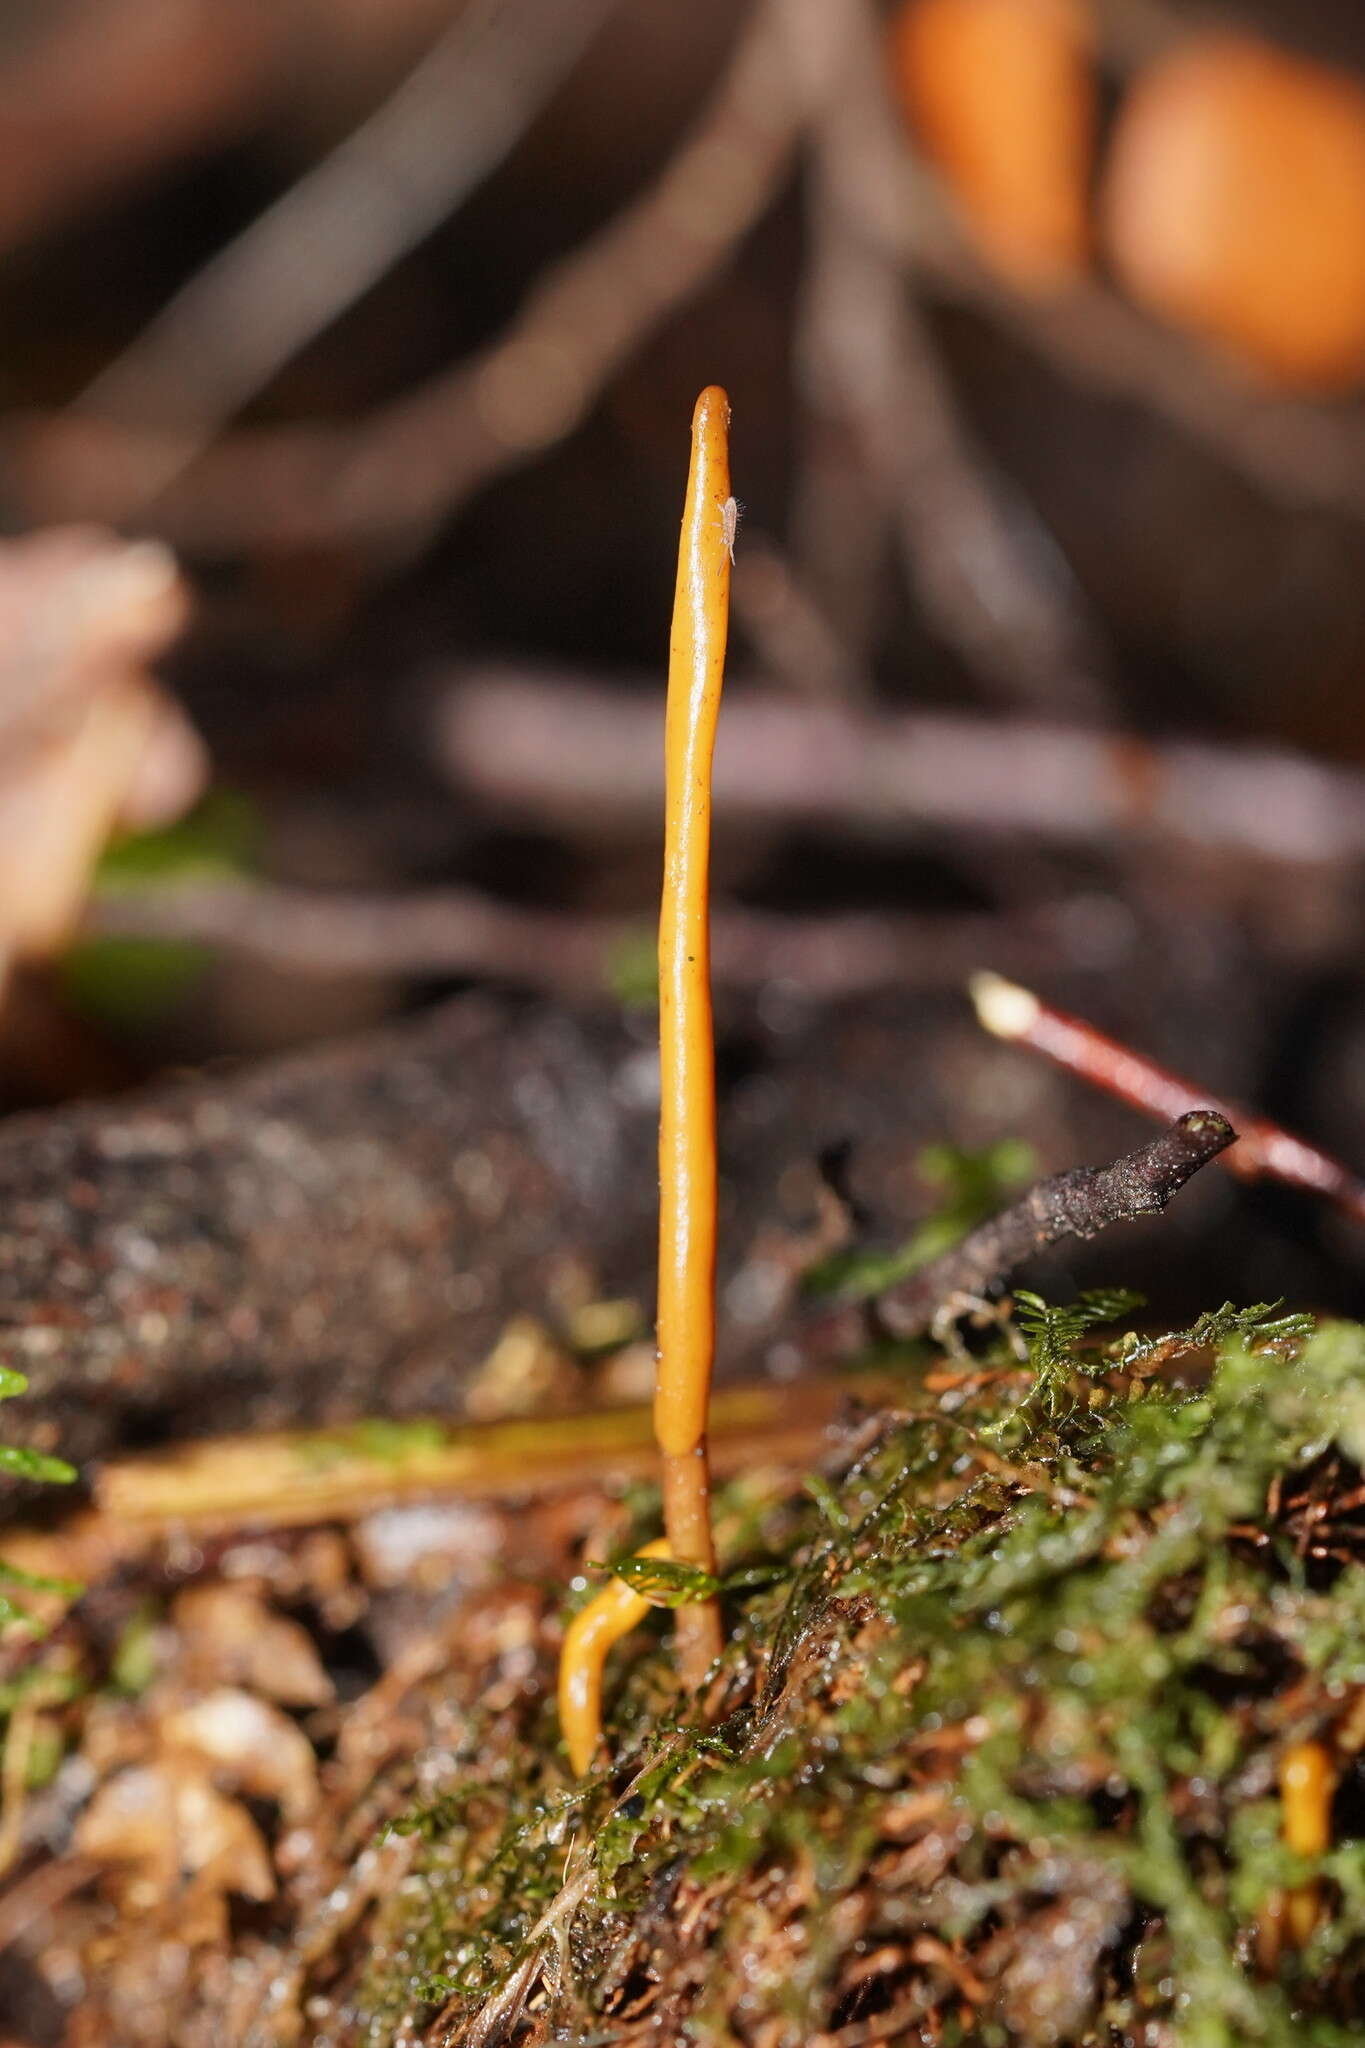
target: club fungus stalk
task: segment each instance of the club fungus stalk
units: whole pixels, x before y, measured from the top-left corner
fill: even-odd
[[[658,1336],[654,1429],[661,1457],[665,1537],[640,1554],[671,1558],[715,1575],[707,1430],[714,1343],[717,1185],[714,1058],[708,904],[712,762],[727,638],[731,550],[737,517],[729,479],[727,395],[715,385],[704,389],[695,406],[671,635],[665,735],[665,853],[659,940],[660,1068],[661,1072]],[[574,1771],[588,1769],[600,1739],[601,1672],[609,1648],[642,1619],[649,1602],[617,1579],[582,1610],[566,1632],[559,1673],[560,1721]],[[681,1605],[676,1620],[679,1676],[689,1692],[699,1689],[723,1644],[718,1604],[709,1599]]]
[[[614,1644],[638,1625],[649,1611],[650,1601],[623,1581],[615,1578],[574,1617],[566,1630],[559,1669],[558,1706],[561,1729],[574,1773],[581,1776],[591,1767],[601,1736],[601,1699],[605,1659]],[[658,1539],[636,1553],[643,1558],[665,1558],[670,1554],[667,1539]]]
[[[724,391],[714,385],[703,391],[694,408],[690,465],[681,534],[671,638],[665,733],[665,852],[659,943],[660,1062],[661,1066],[658,1348],[654,1418],[662,1462],[664,1524],[673,1559],[715,1573],[706,1428],[714,1347],[717,1183],[714,1059],[708,903],[712,764],[727,638],[730,574],[729,403]],[[719,1606],[712,1600],[685,1604],[677,1612],[678,1663],[683,1686],[695,1691],[721,1649]]]

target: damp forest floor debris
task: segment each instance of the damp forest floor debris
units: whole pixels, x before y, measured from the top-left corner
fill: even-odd
[[[854,2048],[897,2042],[1231,2048],[1241,2043],[1344,2045],[1365,2022],[1365,1332],[1264,1308],[1213,1312],[1182,1333],[1116,1336],[1133,1297],[1111,1292],[1058,1309],[1026,1294],[975,1355],[906,1354],[903,1403],[890,1412],[849,1412],[817,1473],[754,1468],[719,1492],[717,1526],[730,1640],[706,1694],[679,1710],[662,1617],[612,1653],[605,1703],[612,1758],[579,1782],[566,1765],[553,1712],[555,1657],[567,1610],[602,1581],[581,1560],[627,1556],[658,1523],[651,1489],[585,1490],[526,1505],[409,1503],[350,1525],[173,1547],[91,1591],[8,1682],[4,1786],[25,1847],[0,1900],[0,1989],[33,2040],[159,2048],[289,2042],[332,2048],[544,2042]],[[1325,1853],[1298,1855],[1285,1842],[1283,1759],[1306,1744],[1321,1761],[1330,1806]],[[653,1583],[662,1602],[695,1590],[674,1569]]]

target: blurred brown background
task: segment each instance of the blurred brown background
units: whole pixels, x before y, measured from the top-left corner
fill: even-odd
[[[1198,7],[1133,0],[691,0],[49,0],[6,8],[0,28],[0,322],[5,336],[0,461],[12,658],[0,688],[0,908],[12,961],[4,1085],[12,1105],[103,1087],[182,1062],[311,1041],[485,980],[610,1002],[647,992],[657,856],[657,723],[690,404],[705,381],[731,392],[740,529],[729,700],[719,747],[717,966],[736,1043],[821,1033],[829,1002],[883,1004],[975,1046],[961,982],[973,966],[996,965],[1227,1092],[1242,1092],[1356,1162],[1365,1157],[1359,870],[1364,849],[1365,29],[1349,0]],[[155,660],[165,688],[117,774],[105,740],[74,782],[52,767],[108,683]],[[989,1116],[964,1084],[956,1136],[1030,1118],[1052,1165],[1083,1137],[996,1082]],[[28,916],[36,812],[64,851],[52,914]],[[163,829],[207,788],[236,822],[176,843]],[[163,834],[120,866],[117,835],[130,823]]]

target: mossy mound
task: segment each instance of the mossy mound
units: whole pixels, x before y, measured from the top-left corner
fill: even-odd
[[[735,1629],[709,1697],[678,1717],[663,1627],[622,1650],[608,1697],[614,1764],[574,1786],[557,1747],[548,1664],[540,1686],[493,1687],[454,1755],[428,1760],[406,1873],[379,1907],[349,2007],[364,2042],[742,2043],[757,2048],[886,2043],[1335,2044],[1359,2038],[1365,1989],[1365,1328],[1225,1310],[1172,1337],[1087,1350],[1086,1325],[1127,1305],[1114,1297],[1060,1312],[1026,1304],[1027,1366],[1005,1332],[989,1355],[928,1373],[921,1406],[852,1427],[831,1472],[797,1487],[752,1479],[721,1498],[727,1554],[770,1583],[730,1595]],[[1335,1777],[1331,1850],[1312,1865],[1284,1847],[1278,1769],[1289,1744],[1321,1743]]]

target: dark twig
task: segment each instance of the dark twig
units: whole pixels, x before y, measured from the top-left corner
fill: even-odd
[[[264,883],[190,883],[98,893],[86,910],[85,931],[107,937],[170,939],[226,948],[277,964],[290,972],[490,978],[573,994],[599,994],[650,971],[654,933],[650,918],[533,909],[460,888],[370,894],[291,888]],[[847,994],[891,987],[956,988],[982,957],[1015,958],[1024,972],[1069,958],[1062,919],[1005,920],[988,915],[900,916],[867,911],[796,917],[729,906],[717,907],[712,920],[712,972],[721,986],[754,989],[779,980],[814,994]]]
[[[997,836],[1015,834],[1058,845],[1111,845],[1133,835],[1290,863],[1343,863],[1365,856],[1365,777],[1277,750],[1177,742],[1161,746],[1062,724],[917,713],[876,715],[831,704],[800,704],[784,694],[737,689],[730,694],[716,768],[716,812],[732,821],[824,824],[890,839],[930,827]],[[566,674],[487,670],[466,675],[446,696],[437,715],[436,756],[460,787],[507,808],[602,835],[654,830],[662,789],[662,708],[648,695],[609,690]]]
[[[943,236],[920,260],[941,296],[975,307],[1017,332],[1027,346],[1071,376],[1101,393],[1145,405],[1272,500],[1296,509],[1313,508],[1365,519],[1365,425],[1358,409],[1272,393],[1150,321],[1094,279],[1079,282],[1053,300],[1033,299],[1007,291],[954,236]]]
[[[444,218],[505,155],[579,57],[615,0],[559,0],[548,12],[535,0],[492,9],[484,2],[462,10],[388,100],[201,270],[71,407],[73,415],[136,429],[171,428],[161,447],[165,467],[143,474],[142,489],[151,496],[207,447],[224,425],[304,347]]]
[[[1101,716],[1112,707],[1104,656],[1065,563],[1039,533],[1027,506],[1011,497],[962,420],[945,371],[894,251],[846,200],[856,182],[865,130],[885,116],[886,82],[879,35],[865,0],[785,0],[784,12],[794,65],[813,106],[811,250],[803,356],[817,407],[841,417],[901,545],[917,597],[931,623],[996,697],[1013,706]]]
[[[608,379],[672,310],[689,299],[765,212],[787,168],[800,118],[776,25],[774,0],[760,0],[713,95],[660,177],[607,224],[535,283],[518,315],[488,348],[358,421],[241,432],[210,450],[157,499],[156,530],[201,544],[301,546],[419,535],[490,481],[559,442],[582,421]],[[131,431],[107,422],[52,415],[9,428],[5,459],[31,517],[98,516],[100,506],[118,522],[177,461],[178,437]]]
[[[1218,1113],[1235,1122],[1239,1138],[1223,1163],[1246,1180],[1268,1178],[1324,1196],[1357,1221],[1365,1223],[1365,1185],[1341,1163],[1265,1118],[1215,1097],[1085,1022],[1052,1008],[1033,993],[990,972],[974,976],[970,988],[980,1021],[994,1036],[1039,1050],[1059,1066],[1150,1115],[1169,1118],[1197,1104],[1212,1102]]]
[[[445,1409],[514,1313],[543,1312],[567,1248],[585,1247],[606,1292],[627,1291],[648,1264],[653,1204],[647,1091],[628,1101],[617,1083],[639,1043],[612,1020],[477,997],[347,1045],[316,1048],[237,1076],[214,1075],[115,1100],[4,1120],[0,1141],[0,1362],[27,1374],[30,1387],[12,1427],[16,1441],[57,1442],[74,1463],[111,1446],[154,1409],[175,1435],[201,1429],[207,1413],[222,1428],[358,1412],[379,1390],[390,1409]]]
[[[958,1296],[978,1299],[999,1290],[1021,1263],[1066,1238],[1090,1239],[1111,1225],[1159,1213],[1197,1170],[1235,1141],[1236,1133],[1223,1114],[1207,1108],[1185,1113],[1147,1145],[1102,1168],[1077,1168],[1039,1181],[1019,1201],[970,1233],[959,1245],[880,1298],[878,1308],[882,1321],[897,1335],[917,1334],[928,1328],[943,1305]]]

